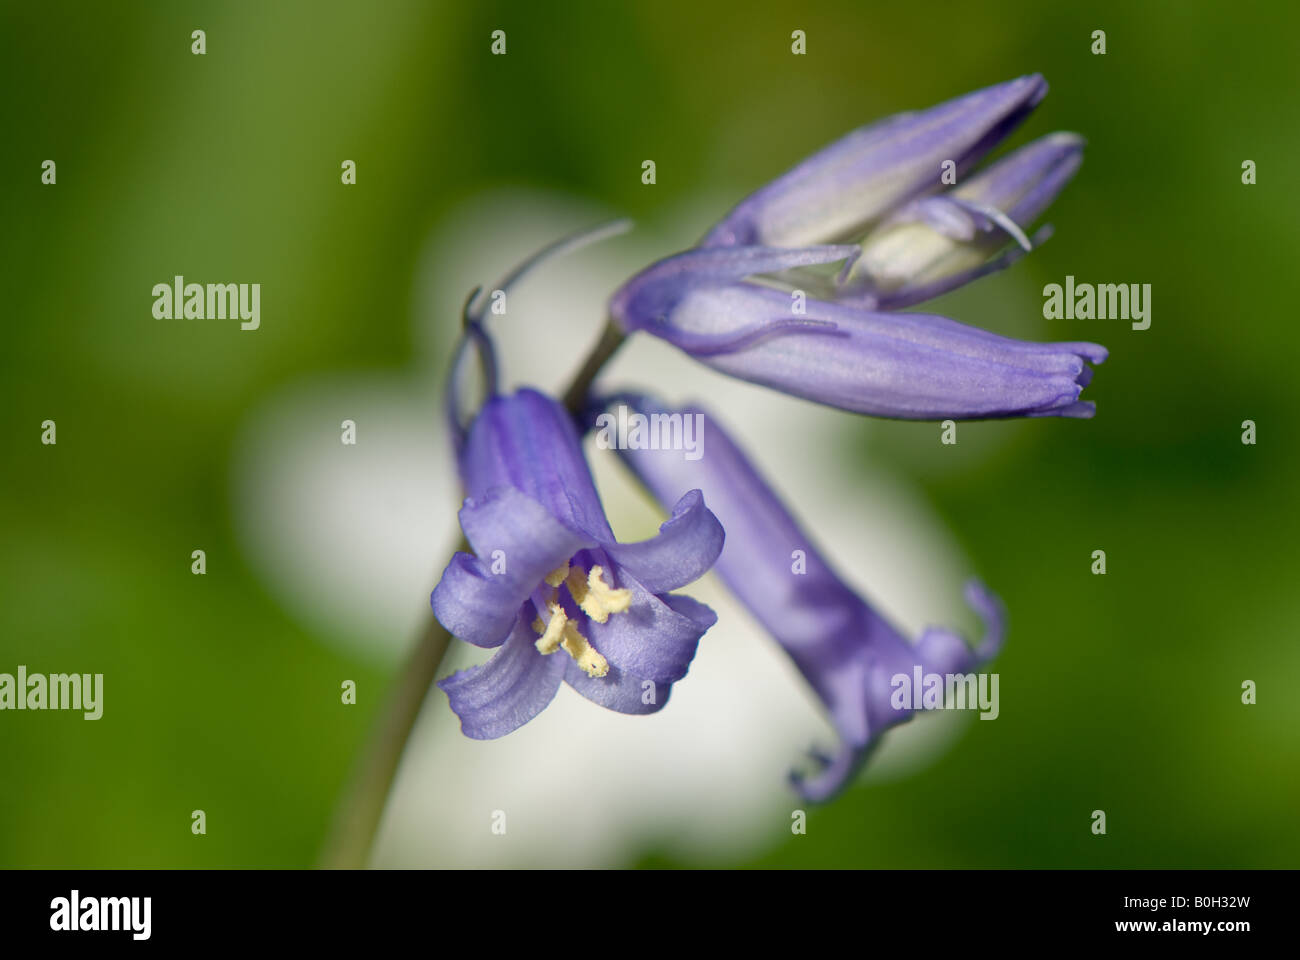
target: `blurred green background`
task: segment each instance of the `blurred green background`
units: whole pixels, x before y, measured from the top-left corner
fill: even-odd
[[[1300,208],[1295,4],[1105,3],[1080,11],[1036,2],[963,4],[700,2],[74,4],[5,2],[0,47],[3,82],[3,262],[8,309],[0,360],[5,438],[0,445],[0,672],[86,670],[107,674],[106,719],[0,713],[0,866],[301,866],[311,864],[376,699],[350,713],[315,708],[344,675],[381,688],[392,675],[338,653],[288,617],[257,582],[234,542],[228,484],[232,447],[244,413],[277,385],[312,371],[401,366],[412,362],[412,274],[429,230],[466,195],[520,184],[588,199],[634,217],[652,216],[702,189],[735,200],[821,144],[884,113],[924,106],[1028,71],[1044,72],[1052,94],[1012,144],[1064,127],[1089,137],[1085,167],[1051,212],[1058,236],[1015,268],[1034,281],[1151,282],[1154,322],[1144,333],[1113,321],[1058,321],[1052,338],[1099,340],[1112,351],[1089,392],[1102,414],[1088,423],[962,425],[962,461],[938,457],[934,424],[844,425],[861,458],[887,458],[917,484],[1012,611],[1014,634],[998,666],[1034,680],[988,734],[965,739],[919,775],[851,792],[814,815],[819,826],[763,852],[758,866],[1300,866],[1300,784],[1297,507],[1295,257]],[[276,283],[279,308],[310,321],[238,336],[226,325],[154,323],[148,288],[173,275]],[[1005,303],[999,276],[938,302],[936,309],[1010,334],[1041,302]],[[184,822],[196,798],[227,826],[195,844]],[[209,576],[190,576],[189,551],[207,547]],[[1107,807],[1108,837],[1088,833],[1087,814]],[[357,160],[359,185],[339,187],[340,159]],[[507,29],[509,56],[488,56],[489,34]],[[642,158],[658,161],[656,189],[640,185]],[[58,420],[58,446],[38,443],[43,419]],[[40,185],[40,162],[57,159],[58,186]],[[807,31],[808,55],[790,56],[790,30]],[[207,30],[207,56],[190,55],[190,31]],[[1095,548],[1109,554],[1105,578],[1087,572]],[[1242,680],[1259,683],[1258,705],[1240,704]],[[1092,30],[1107,30],[1108,55],[1090,54]],[[1242,160],[1257,161],[1258,185],[1241,185]],[[1258,423],[1258,445],[1239,442],[1243,419]],[[670,866],[672,857],[647,848],[637,862]]]

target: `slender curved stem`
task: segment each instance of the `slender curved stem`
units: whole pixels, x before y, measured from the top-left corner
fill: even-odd
[[[340,802],[318,865],[330,869],[358,869],[365,866],[406,744],[418,718],[423,703],[451,641],[451,636],[433,616],[429,615],[428,620],[402,671],[351,777],[349,785]],[[454,550],[465,550],[469,547],[462,538]]]
[[[400,675],[353,773],[348,786],[338,806],[318,866],[329,869],[360,869],[366,865],[405,747],[452,639],[448,632],[431,615]],[[613,321],[609,322],[562,399],[567,409],[576,414],[581,411],[594,378],[627,337]],[[464,537],[451,552],[469,550]]]

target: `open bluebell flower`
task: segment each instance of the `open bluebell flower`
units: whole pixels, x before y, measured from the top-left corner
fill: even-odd
[[[1078,398],[1093,373],[1087,363],[1101,363],[1108,355],[1104,347],[1087,342],[1035,343],[1006,338],[941,316],[873,311],[851,303],[825,301],[753,281],[752,277],[856,257],[858,247],[840,245],[801,248],[731,247],[692,250],[657,262],[628,281],[610,300],[611,316],[627,331],[644,330],[665,340],[721,372],[833,407],[883,417],[929,420],[1048,416],[1090,417],[1096,407]]]
[[[713,564],[723,544],[723,530],[697,490],[684,491],[657,537],[640,543],[619,544],[608,524],[570,416],[558,402],[532,389],[523,389],[509,396],[492,395],[470,424],[458,451],[461,477],[467,496],[458,517],[473,554],[456,553],[431,596],[433,612],[451,634],[469,643],[498,650],[487,663],[451,675],[437,684],[446,692],[467,736],[486,740],[507,734],[537,715],[552,700],[562,680],[599,705],[624,713],[643,714],[662,709],[673,683],[685,676],[701,636],[717,619],[707,606],[671,592],[697,579]]]
[[[1046,226],[1031,239],[1026,232],[1074,175],[1082,163],[1083,137],[1068,133],[1053,133],[1018,149],[945,193],[923,197],[902,207],[868,235],[846,278],[834,284],[831,294],[835,299],[878,309],[897,309],[925,301],[1009,265],[1051,235]],[[1011,242],[1016,245],[999,257],[989,258]]]
[[[727,532],[726,542],[715,568],[722,580],[784,649],[824,704],[841,742],[833,756],[813,755],[819,767],[813,775],[791,774],[798,791],[810,802],[827,801],[851,781],[885,730],[911,716],[913,710],[895,706],[891,679],[899,674],[964,674],[996,655],[1005,634],[1001,601],[976,582],[967,586],[967,600],[986,621],[986,636],[974,651],[952,630],[930,627],[912,645],[838,576],[770,486],[716,420],[697,408],[671,412],[645,397],[621,395],[610,403],[624,403],[643,415],[680,413],[705,416],[703,456],[691,461],[677,451],[662,449],[625,449],[619,454],[660,503],[671,503],[686,489],[702,489]]]
[[[1047,93],[1047,83],[1036,73],[977,91],[925,110],[896,115],[852,132],[813,155],[745,199],[707,234],[700,246],[802,246],[859,237],[875,222],[907,200],[942,189],[943,164],[950,160],[958,177],[1007,136]]]

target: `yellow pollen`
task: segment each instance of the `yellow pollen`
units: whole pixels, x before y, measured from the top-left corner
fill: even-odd
[[[587,639],[579,633],[573,621],[565,621],[563,632],[564,638],[561,645],[573,658],[577,664],[589,677],[596,678],[604,677],[608,673],[609,667],[607,660],[591,646]]]
[[[572,571],[567,582],[575,601],[592,620],[602,624],[607,622],[610,614],[625,612],[631,604],[631,591],[623,588],[617,589],[610,587],[603,579],[603,568],[597,565],[592,567],[580,595],[574,591],[574,576]]]
[[[544,622],[540,616],[533,621],[532,628],[539,636],[534,644],[540,653],[548,655],[562,648],[590,678],[601,678],[609,673],[609,663],[578,630],[577,623],[568,617],[558,598],[558,589],[561,584],[567,586],[572,599],[591,620],[604,625],[611,614],[626,611],[631,604],[631,590],[612,588],[603,578],[603,568],[597,565],[587,572],[581,567],[565,565],[545,576],[545,582],[553,588],[546,604],[548,620]]]
[[[587,582],[584,570],[580,567],[573,567],[568,572],[565,582],[574,601],[581,606],[588,592]]]
[[[565,613],[561,606],[554,600],[547,604],[550,617],[549,622],[545,625],[539,617],[532,624],[534,630],[541,635],[534,644],[539,652],[545,655],[553,653],[559,648],[568,621]]]

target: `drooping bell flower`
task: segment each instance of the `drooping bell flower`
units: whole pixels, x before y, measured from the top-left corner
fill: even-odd
[[[491,395],[467,428],[459,448],[459,468],[467,496],[458,517],[472,552],[455,554],[430,598],[436,618],[458,639],[498,651],[487,663],[453,674],[439,682],[468,737],[490,740],[513,731],[545,709],[563,681],[599,705],[624,713],[645,714],[663,708],[673,683],[685,676],[701,636],[717,619],[709,608],[673,591],[699,578],[714,562],[723,544],[723,530],[697,490],[684,491],[655,539],[636,543],[618,544],[606,519],[570,415],[557,401],[534,390],[524,388],[509,396]]]
[[[900,205],[922,194],[942,190],[946,162],[959,178],[1019,124],[1047,93],[1047,83],[1035,73],[977,91],[924,110],[896,115],[851,132],[744,199],[706,235],[700,246],[802,246],[860,238],[873,224]]]
[[[1078,398],[1093,374],[1087,363],[1101,363],[1108,355],[1104,347],[1087,342],[1035,343],[1006,338],[941,316],[874,311],[854,304],[814,299],[801,290],[782,290],[752,278],[856,257],[858,247],[839,245],[788,250],[763,247],[727,247],[687,251],[652,265],[620,287],[610,301],[610,315],[627,331],[642,330],[659,337],[721,372],[836,408],[882,417],[927,420],[1052,416],[1091,417],[1095,406]]]
[[[1054,133],[1020,148],[942,194],[923,197],[904,206],[873,231],[862,243],[862,250],[845,278],[834,284],[829,294],[835,299],[875,309],[898,309],[925,301],[1011,264],[1051,235],[1046,226],[1031,239],[1027,233],[1035,220],[1047,209],[1082,164],[1083,138],[1071,133]],[[1014,244],[1005,254],[989,259],[1010,243]]]
[[[1004,614],[999,600],[978,583],[968,585],[966,599],[986,622],[986,636],[974,650],[957,634],[945,628],[928,627],[913,645],[840,578],[765,479],[714,417],[697,408],[670,411],[644,396],[620,395],[605,408],[623,403],[642,415],[704,416],[703,455],[694,460],[670,449],[621,449],[620,456],[661,504],[673,503],[683,490],[700,488],[727,532],[725,545],[714,568],[724,582],[787,653],[823,703],[840,741],[833,755],[811,754],[816,768],[812,774],[792,773],[792,781],[804,799],[817,803],[831,798],[852,781],[885,730],[913,715],[911,707],[898,707],[893,680],[898,674],[965,674],[995,655],[1003,642]]]

